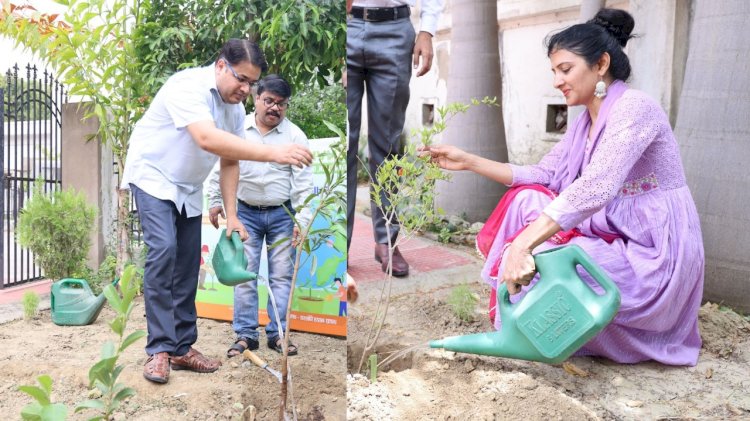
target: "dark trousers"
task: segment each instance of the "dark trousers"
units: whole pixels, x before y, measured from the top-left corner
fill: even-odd
[[[412,69],[412,56],[415,39],[415,31],[409,18],[383,22],[371,22],[350,18],[347,22],[347,104],[349,124],[349,138],[347,160],[347,248],[351,242],[356,198],[358,152],[361,121],[362,100],[366,89],[367,97],[369,170],[373,178],[382,162],[389,156],[398,154],[401,148],[400,140],[404,125],[406,109],[409,101],[409,85]],[[389,236],[393,242],[398,234],[398,225],[395,219],[388,233],[383,213],[371,202],[372,220],[376,243],[387,243]],[[384,193],[383,199],[387,204],[387,198]]]
[[[150,355],[160,352],[167,352],[173,355],[185,355],[197,339],[197,318],[195,302],[200,262],[201,240],[201,216],[187,217],[184,209],[179,212],[172,201],[157,199],[132,184],[130,185],[137,207],[145,244],[148,248],[144,276],[144,294],[148,333],[146,352]]]

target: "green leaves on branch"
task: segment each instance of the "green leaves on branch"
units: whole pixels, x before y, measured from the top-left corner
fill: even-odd
[[[143,1],[143,24],[134,29],[134,43],[143,75],[143,88],[138,95],[153,96],[169,75],[180,69],[210,64],[215,59],[223,43],[230,38],[248,38],[256,41],[265,55],[269,66],[269,73],[277,73],[286,78],[298,93],[310,81],[321,87],[329,85],[327,77],[336,82],[341,78],[346,35],[345,4],[339,0],[229,0],[219,2],[203,0],[187,0],[179,2],[163,0]]]
[[[88,409],[98,410],[102,419],[109,419],[125,399],[135,394],[135,390],[117,381],[119,376],[124,368],[124,365],[118,365],[117,361],[124,350],[147,334],[142,330],[137,330],[124,337],[128,320],[133,308],[133,301],[138,289],[135,267],[129,264],[119,281],[119,292],[113,284],[106,285],[103,292],[109,304],[116,313],[116,317],[109,322],[109,326],[118,337],[118,344],[108,340],[102,347],[101,359],[89,369],[89,388],[97,388],[101,394],[100,398],[85,401],[77,405],[75,411],[79,412]]]
[[[102,394],[100,398],[87,400],[78,404],[75,409],[76,413],[87,410],[94,410],[98,413],[90,420],[109,420],[125,399],[136,394],[135,390],[117,381],[125,366],[116,363],[124,350],[147,334],[142,330],[136,330],[123,339],[127,321],[133,308],[133,300],[137,291],[138,285],[135,275],[135,267],[131,265],[127,267],[119,281],[120,291],[112,284],[107,285],[104,291],[110,305],[117,313],[115,317],[110,323],[110,327],[118,336],[118,344],[108,340],[103,346],[101,352],[101,359],[90,368],[88,376],[90,389],[96,388]],[[36,401],[23,408],[21,415],[24,420],[54,421],[66,419],[68,410],[65,405],[52,403],[51,396],[52,379],[47,375],[43,375],[36,378],[40,386],[19,386],[19,390],[33,397]]]

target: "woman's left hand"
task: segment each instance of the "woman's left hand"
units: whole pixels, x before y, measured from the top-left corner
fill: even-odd
[[[521,292],[521,287],[529,285],[536,273],[534,260],[530,250],[518,246],[514,240],[509,247],[505,259],[505,268],[502,277],[502,281],[505,282],[508,290],[511,295]]]

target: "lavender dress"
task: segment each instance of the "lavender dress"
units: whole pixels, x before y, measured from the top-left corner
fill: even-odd
[[[503,271],[502,257],[505,240],[544,212],[566,230],[576,227],[583,235],[572,239],[570,243],[580,245],[611,277],[621,291],[621,307],[613,322],[582,348],[577,355],[599,355],[625,364],[653,360],[672,365],[696,365],[701,343],[697,318],[703,290],[704,255],[698,215],[686,182],[677,144],[665,113],[657,103],[641,92],[628,88],[624,82],[617,81],[609,87],[594,131],[589,139],[590,119],[587,112],[583,113],[561,141],[535,166],[512,166],[513,184],[541,184],[561,193],[554,199],[531,189],[520,191],[510,206],[489,252],[481,277],[495,289],[499,281],[489,275],[496,264]],[[535,248],[534,253],[558,246],[549,241]],[[610,243],[601,238],[619,237]],[[499,314],[495,323],[499,330],[501,322]],[[523,297],[524,291],[512,300]]]

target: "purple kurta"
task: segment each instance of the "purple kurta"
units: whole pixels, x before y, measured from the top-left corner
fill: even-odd
[[[630,89],[620,80],[610,86],[591,140],[588,136],[590,121],[587,111],[583,113],[564,137],[536,166],[512,166],[514,184],[540,184],[561,192],[555,200],[533,190],[522,190],[511,204],[495,239],[482,272],[483,279],[496,289],[498,281],[488,275],[501,256],[505,240],[544,212],[566,230],[576,227],[584,236],[572,238],[571,243],[581,246],[610,276],[621,290],[621,307],[613,322],[579,351],[577,355],[599,355],[624,363],[653,360],[672,365],[696,365],[701,342],[698,327],[698,312],[702,296],[704,269],[704,255],[698,214],[686,182],[677,144],[665,113],[658,104],[642,92]],[[610,233],[620,237],[611,243],[601,240],[600,235]],[[559,245],[546,242],[535,249],[536,253]],[[501,328],[499,314],[495,326]],[[501,261],[499,274],[504,269]],[[523,296],[514,296],[514,302]]]

